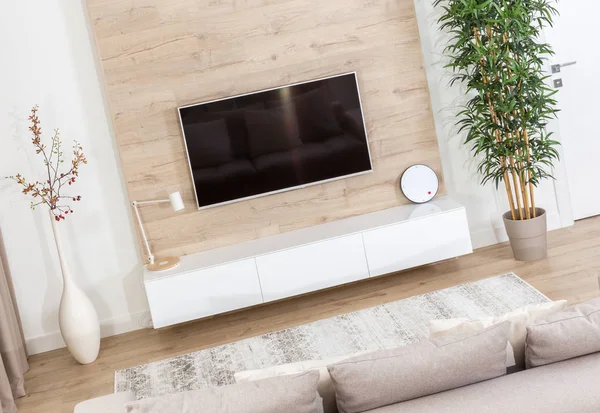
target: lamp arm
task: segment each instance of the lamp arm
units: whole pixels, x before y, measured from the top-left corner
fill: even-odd
[[[145,201],[137,202],[139,201],[135,201],[131,204],[140,205],[145,205],[163,203],[169,203],[170,201],[169,199],[165,199],[163,200],[157,200]]]
[[[139,211],[138,205],[145,204],[145,202],[139,202],[133,201],[132,205],[135,211],[136,216],[141,233],[147,252],[148,256],[149,264],[154,264],[154,256],[151,251],[147,238],[141,218]],[[151,202],[146,202],[149,203],[155,203],[156,201]],[[161,202],[163,201],[158,201]]]

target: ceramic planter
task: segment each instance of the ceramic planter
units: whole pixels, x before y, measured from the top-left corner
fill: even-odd
[[[503,215],[504,224],[509,238],[515,259],[519,261],[535,261],[543,259],[547,257],[547,218],[546,211],[541,208],[536,208],[536,217],[528,220],[512,220],[512,216],[510,211]]]

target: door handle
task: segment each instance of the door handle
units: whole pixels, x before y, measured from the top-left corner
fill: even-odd
[[[560,73],[562,67],[572,66],[578,63],[576,62],[578,61],[571,61],[569,62],[568,62],[560,64],[555,64],[551,66],[551,70],[553,74]]]

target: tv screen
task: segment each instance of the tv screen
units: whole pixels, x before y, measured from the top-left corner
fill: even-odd
[[[179,108],[179,112],[199,209],[293,189],[309,185],[369,172],[372,168],[356,76],[353,73]]]

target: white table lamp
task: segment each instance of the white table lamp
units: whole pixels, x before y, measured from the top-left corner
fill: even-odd
[[[143,201],[142,202],[134,201],[132,203],[138,222],[140,230],[146,249],[148,256],[148,270],[153,271],[164,271],[175,267],[179,264],[180,260],[178,257],[173,257],[155,258],[150,248],[139,211],[139,206],[144,205],[164,203],[170,203],[174,212],[182,211],[185,207],[180,192],[175,192],[170,194],[168,199],[159,200]]]

